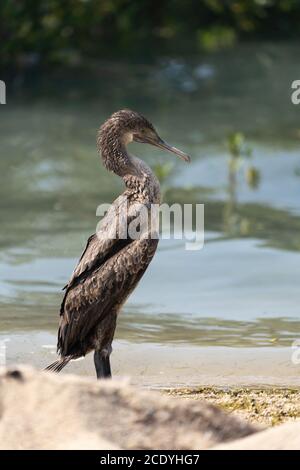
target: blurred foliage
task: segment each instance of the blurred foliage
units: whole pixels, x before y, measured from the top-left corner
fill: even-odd
[[[252,166],[251,166],[247,168],[246,173],[246,179],[248,186],[252,188],[253,189],[257,189],[260,183],[260,173],[258,169]]]
[[[230,156],[228,162],[228,185],[227,190],[228,198],[224,210],[223,218],[224,222],[224,232],[231,236],[247,236],[251,230],[251,224],[249,219],[242,216],[239,212],[239,208],[237,198],[238,174],[240,168],[248,163],[245,174],[245,181],[252,190],[257,189],[260,182],[260,173],[258,169],[247,162],[252,158],[252,149],[247,143],[244,135],[238,131],[229,135],[227,141],[227,145]]]
[[[230,46],[236,41],[247,39],[298,39],[300,31],[300,2],[296,0],[205,0],[201,2],[197,0],[162,0],[155,2],[148,0],[49,0],[0,0],[0,41],[1,47],[0,66],[24,66],[38,63],[45,64],[75,64],[87,58],[97,59],[112,56],[123,58],[137,58],[150,59],[156,56],[158,52],[194,52],[202,49],[213,50]]]
[[[245,138],[243,134],[239,132],[234,133],[230,134],[227,140],[227,144],[230,155],[228,162],[229,174],[229,181],[231,186],[237,184],[236,177],[238,171],[245,163],[248,160],[252,157],[252,149],[246,142]],[[252,189],[257,189],[259,185],[260,181],[260,173],[258,169],[250,164],[248,164],[245,174],[245,179],[248,185]]]
[[[231,133],[228,137],[227,143],[229,151],[233,158],[236,159],[244,157],[248,157],[251,156],[252,151],[250,147],[246,144],[244,135],[240,132]]]
[[[171,175],[174,169],[174,164],[170,162],[164,163],[161,162],[157,163],[153,166],[154,172],[161,184],[165,184],[167,182]]]
[[[166,193],[170,187],[168,183],[170,182],[170,179],[174,171],[174,164],[171,162],[160,162],[155,164],[154,163],[153,168],[154,172],[160,183],[162,199],[163,199]]]

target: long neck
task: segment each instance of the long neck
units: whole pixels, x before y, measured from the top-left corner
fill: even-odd
[[[124,173],[129,165],[130,167],[130,157],[127,152],[126,147],[126,140],[117,129],[113,128],[106,129],[100,129],[97,140],[97,147],[100,154],[101,154],[103,163],[107,170],[111,171],[120,176],[123,177]]]
[[[127,193],[142,201],[143,200],[153,203],[160,203],[160,185],[155,175],[145,162],[137,158],[130,155],[127,151],[126,144],[132,140],[128,135],[122,135],[115,132],[102,132],[99,133],[97,141],[98,150],[101,154],[104,166],[109,170],[122,177],[127,189]]]

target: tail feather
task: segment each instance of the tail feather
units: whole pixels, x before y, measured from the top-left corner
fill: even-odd
[[[43,370],[47,371],[50,371],[58,373],[59,372],[65,367],[72,358],[71,356],[66,356],[64,357],[59,359],[52,363]]]

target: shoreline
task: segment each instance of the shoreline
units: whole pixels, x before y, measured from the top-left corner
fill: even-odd
[[[294,349],[282,347],[240,348],[212,346],[199,347],[183,344],[174,344],[134,343],[116,340],[113,346],[113,352],[111,358],[113,376],[119,380],[125,379],[131,383],[138,386],[155,389],[189,389],[194,387],[225,388],[278,388],[295,389],[300,388],[300,364],[294,364],[292,360]],[[24,332],[4,333],[0,334],[0,343],[5,345],[6,365],[29,364],[40,370],[56,359],[56,335],[47,331],[22,331]],[[89,354],[85,358],[71,362],[61,374],[73,374],[83,376],[95,377],[93,355]]]
[[[212,387],[189,387],[191,388],[163,389],[162,394],[191,401],[205,400],[207,402],[217,406],[224,411],[247,421],[250,423],[265,427],[275,426],[287,422],[294,422],[300,419],[300,388],[272,388],[268,387],[262,388],[234,388],[228,389]]]

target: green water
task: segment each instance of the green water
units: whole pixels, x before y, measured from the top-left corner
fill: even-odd
[[[133,65],[113,63],[98,64],[81,71],[59,71],[54,74],[35,74],[16,80],[7,86],[7,105],[0,107],[0,218],[0,329],[3,337],[21,333],[30,338],[31,332],[50,333],[54,345],[62,287],[66,282],[90,234],[94,232],[98,220],[95,214],[98,204],[112,201],[122,189],[122,183],[102,167],[95,149],[95,136],[98,127],[111,112],[128,106],[143,113],[154,123],[162,137],[192,155],[192,164],[188,166],[173,157],[148,146],[133,144],[130,150],[151,164],[173,162],[174,168],[164,185],[165,201],[204,203],[206,242],[202,251],[185,251],[182,241],[161,241],[160,248],[142,282],[127,303],[120,317],[116,337],[125,342],[173,345],[252,347],[289,347],[300,335],[300,291],[299,286],[300,264],[300,108],[291,104],[291,82],[300,76],[295,60],[297,48],[291,45],[273,47],[252,45],[209,56],[190,58],[163,58],[154,65]],[[255,189],[249,187],[244,176],[247,163],[237,173],[234,188],[229,189],[227,135],[236,131],[244,132],[253,151],[251,162],[260,172],[260,185]]]

